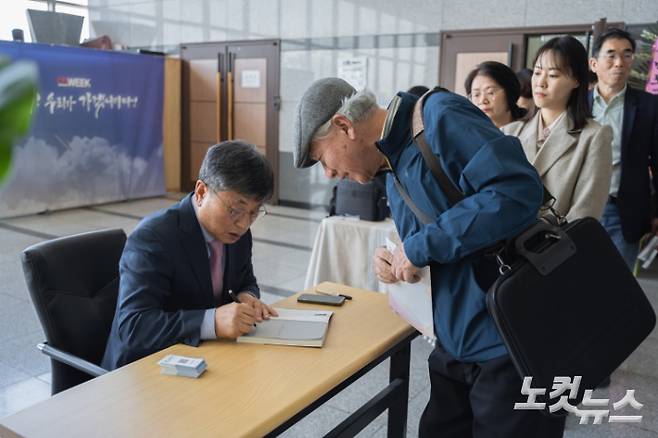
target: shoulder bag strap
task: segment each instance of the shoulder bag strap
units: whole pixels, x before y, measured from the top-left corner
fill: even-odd
[[[413,111],[412,120],[412,134],[414,143],[420,151],[423,159],[446,196],[450,204],[453,205],[464,199],[464,195],[448,176],[445,172],[437,156],[433,153],[426,140],[424,135],[423,108],[424,103],[427,97],[436,92],[442,92],[447,90],[440,87],[436,87],[423,95],[416,103]]]
[[[394,184],[398,192],[409,209],[413,212],[416,217],[422,224],[426,225],[435,221],[431,217],[418,208],[410,197],[405,189],[399,181],[397,177],[393,174]]]
[[[435,92],[443,91],[444,89],[437,87],[421,96],[415,105],[412,115],[412,135],[414,142],[420,150],[426,164],[430,169],[444,191],[448,197],[451,204],[458,202],[465,197],[454,186],[443,170],[435,155],[431,151],[426,142],[423,134],[424,128],[422,117],[422,106],[426,98],[430,95]],[[425,213],[417,207],[394,173],[394,185],[407,206],[421,223],[426,224],[430,223],[434,221],[431,216]]]
[[[448,176],[445,172],[437,156],[433,153],[426,140],[424,134],[424,125],[422,109],[426,98],[435,92],[447,90],[440,87],[436,87],[423,95],[417,102],[414,108],[412,119],[412,134],[415,144],[420,151],[424,161],[441,187],[451,204],[453,205],[464,199],[464,195]],[[543,196],[542,205],[548,209],[552,210],[552,205],[555,199],[545,186],[543,186]]]

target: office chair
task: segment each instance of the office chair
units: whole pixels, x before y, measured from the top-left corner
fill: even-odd
[[[124,230],[114,229],[86,233],[55,239],[30,246],[22,253],[22,265],[29,292],[47,340],[36,347],[51,358],[52,380],[51,392],[54,394],[108,372],[99,366],[104,353],[117,303],[119,280],[119,262],[126,240]]]

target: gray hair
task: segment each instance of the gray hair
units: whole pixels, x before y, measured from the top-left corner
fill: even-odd
[[[273,172],[269,163],[263,155],[259,153],[255,146],[240,140],[221,142],[209,148],[202,162],[199,173],[199,179],[205,183],[212,191],[233,191],[244,196],[261,201],[269,199],[272,195],[274,184]]]
[[[377,106],[377,102],[375,94],[368,89],[364,89],[349,96],[344,98],[341,106],[335,113],[344,116],[353,123],[357,123],[368,119]],[[331,127],[331,117],[315,131],[312,141],[328,134]]]

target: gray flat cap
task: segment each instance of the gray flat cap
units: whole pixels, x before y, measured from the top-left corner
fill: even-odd
[[[329,120],[338,110],[341,106],[344,98],[352,96],[356,91],[350,84],[340,78],[323,78],[314,82],[304,94],[298,105],[294,126],[294,147],[293,151],[294,165],[297,169],[313,166],[317,162],[309,158],[310,142],[318,128]]]

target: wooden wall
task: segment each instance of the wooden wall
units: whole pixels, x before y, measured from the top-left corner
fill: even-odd
[[[164,160],[164,167],[166,190],[177,192],[181,191],[181,83],[182,61],[178,58],[166,57],[165,63],[163,126]]]

